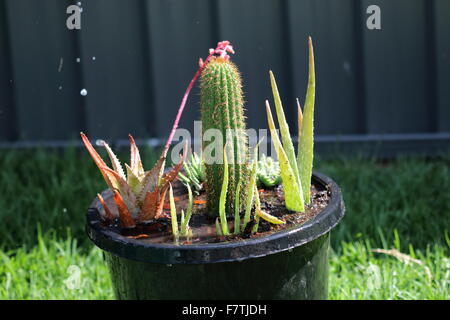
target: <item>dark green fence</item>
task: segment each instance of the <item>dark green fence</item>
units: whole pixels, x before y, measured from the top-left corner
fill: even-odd
[[[91,138],[125,139],[129,132],[143,138],[167,136],[184,90],[196,69],[198,57],[206,57],[207,49],[224,39],[230,40],[238,53],[232,58],[241,69],[245,87],[249,128],[266,128],[263,100],[271,97],[267,70],[272,69],[277,77],[289,118],[293,121],[296,117],[295,96],[304,99],[307,76],[307,36],[312,35],[315,44],[317,81],[316,120],[317,141],[325,148],[334,148],[336,140],[345,146],[381,146],[386,152],[409,151],[431,152],[450,146],[450,0],[285,0],[152,0],[144,1],[82,0],[81,30],[69,30],[66,26],[66,8],[77,1],[48,0],[2,0],[0,4],[0,143],[4,145],[24,145],[28,142],[62,142],[77,138],[80,130],[86,131]],[[180,126],[191,129],[193,120],[198,118],[198,91],[193,91]],[[370,30],[366,27],[367,7],[374,4],[381,8],[381,30]],[[88,90],[86,97],[79,94],[82,89]]]

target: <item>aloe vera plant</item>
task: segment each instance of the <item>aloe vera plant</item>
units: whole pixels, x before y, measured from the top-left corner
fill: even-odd
[[[266,109],[269,127],[276,152],[278,156],[285,195],[285,200],[287,209],[300,212],[304,211],[304,204],[310,202],[310,188],[312,171],[313,155],[313,128],[314,114],[315,82],[314,59],[313,47],[311,38],[309,38],[309,75],[307,93],[303,115],[297,98],[299,138],[297,157],[295,153],[287,122],[284,113],[276,82],[274,75],[270,71],[270,78],[282,140],[281,142],[276,130],[269,103],[266,99]]]
[[[135,227],[136,223],[143,223],[161,217],[165,197],[170,185],[176,178],[183,165],[186,153],[186,148],[180,162],[168,172],[164,173],[165,156],[163,154],[152,169],[148,171],[144,170],[138,148],[132,136],[129,136],[131,148],[130,157],[130,165],[125,164],[126,174],[121,163],[116,156],[107,143],[102,143],[106,150],[111,161],[112,169],[106,164],[94,148],[85,134],[81,132],[81,138],[87,149],[104,178],[108,186],[113,192],[113,199],[118,209],[120,224],[125,228],[131,228]],[[107,205],[103,198],[99,194],[99,199],[104,209],[105,213],[104,218],[109,219],[113,218],[112,211]]]

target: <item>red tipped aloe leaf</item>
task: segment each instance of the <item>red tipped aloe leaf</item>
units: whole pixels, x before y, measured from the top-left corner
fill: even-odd
[[[118,208],[120,221],[122,226],[126,228],[131,228],[135,227],[135,223],[132,217],[130,212],[127,207],[122,197],[118,191],[114,189],[114,200]]]
[[[110,179],[114,181],[113,184],[117,184],[117,188],[122,194],[126,195],[126,198],[131,206],[136,207],[137,205],[137,199],[135,195],[130,187],[124,179],[122,179],[118,173],[106,167],[103,167],[103,170],[107,173],[110,178]]]
[[[104,209],[105,213],[103,217],[106,219],[104,220],[113,220],[114,218],[114,216],[109,208],[106,204],[101,194],[97,194],[98,197],[102,206]]]
[[[146,196],[144,200],[142,208],[138,218],[139,222],[143,222],[151,220],[156,216],[158,204],[159,196],[160,196],[158,188],[152,192],[147,192]]]
[[[183,154],[179,163],[173,167],[172,167],[170,171],[164,174],[161,182],[162,186],[161,190],[165,190],[164,189],[169,187],[169,184],[173,182],[178,176],[179,171],[181,170],[183,166],[187,156],[187,142],[186,142],[184,147]]]
[[[165,200],[166,195],[168,188],[166,188],[166,189],[162,191],[159,198],[159,202],[157,207],[156,209],[156,213],[155,218],[157,219],[161,217],[162,216],[163,208]]]
[[[130,143],[131,154],[130,157],[130,162],[131,168],[135,175],[139,177],[140,177],[144,175],[144,171],[139,151],[134,139],[131,134],[129,135]]]
[[[103,144],[107,152],[112,164],[113,169],[119,174],[121,178],[126,179],[124,171],[120,162],[115,154],[110,147],[105,141],[104,144]]]
[[[138,198],[140,202],[143,202],[146,196],[147,192],[151,192],[155,190],[159,183],[160,174],[163,168],[165,162],[165,158],[161,157],[150,171],[146,172],[144,177],[141,182],[142,186],[142,190],[141,190],[139,195]]]
[[[114,187],[108,176],[104,171],[102,168],[108,168],[108,167],[92,145],[86,135],[82,132],[80,134],[83,142],[95,163],[99,169],[104,179],[108,186],[112,189],[114,189]]]

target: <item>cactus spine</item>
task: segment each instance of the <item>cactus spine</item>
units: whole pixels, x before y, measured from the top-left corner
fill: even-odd
[[[215,129],[216,134],[221,133],[222,145],[213,139],[209,142],[203,142],[203,153],[205,157],[207,204],[209,212],[213,215],[217,215],[219,211],[219,202],[224,173],[223,163],[212,163],[206,158],[211,149],[208,145],[216,143],[215,152],[221,153],[225,144],[227,148],[228,170],[229,174],[228,191],[226,205],[226,212],[231,215],[234,211],[236,196],[239,196],[240,212],[245,204],[246,195],[248,191],[246,187],[248,180],[248,155],[247,138],[245,132],[244,104],[241,79],[238,69],[228,58],[216,57],[210,61],[201,73],[201,107],[202,129],[204,135],[210,129]],[[236,187],[241,180],[241,186],[239,195],[236,194]],[[213,159],[224,159],[218,154]]]

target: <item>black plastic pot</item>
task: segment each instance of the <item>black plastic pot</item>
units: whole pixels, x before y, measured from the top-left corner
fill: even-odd
[[[335,227],[344,215],[344,205],[341,193],[337,184],[325,175],[314,173],[313,182],[319,190],[327,186],[331,193],[331,198],[327,207],[314,218],[302,225],[290,228],[268,236],[242,241],[195,245],[154,244],[124,237],[103,227],[101,223],[96,200],[87,213],[87,232],[91,240],[105,252],[104,256],[108,264],[117,299],[299,299],[326,299],[328,291],[328,257],[330,234],[331,229]]]

